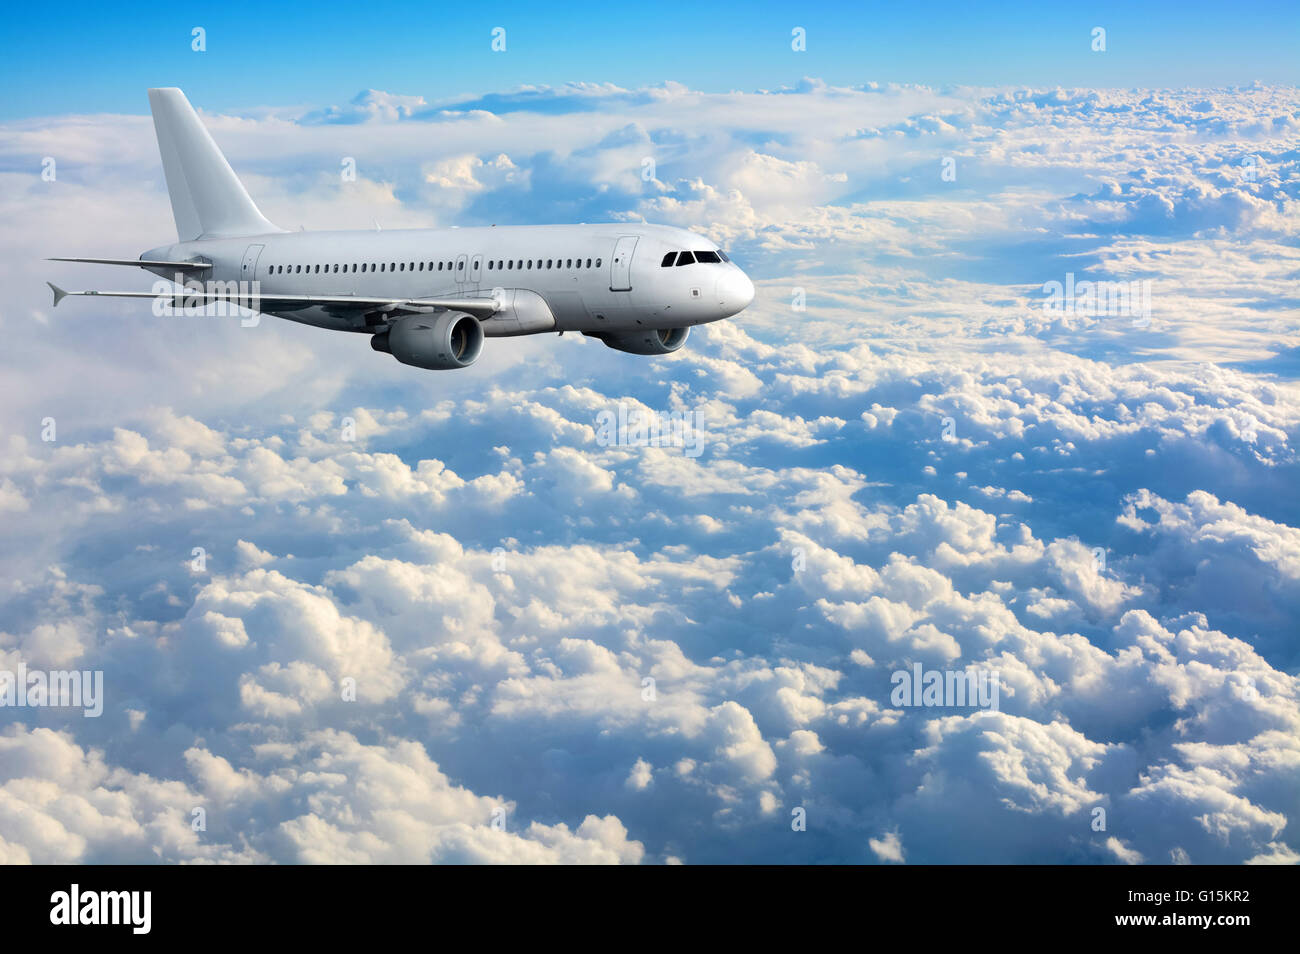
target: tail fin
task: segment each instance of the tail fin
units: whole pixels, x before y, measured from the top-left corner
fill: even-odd
[[[147,90],[179,239],[185,241],[203,237],[247,236],[282,231],[263,217],[180,89],[164,88]]]

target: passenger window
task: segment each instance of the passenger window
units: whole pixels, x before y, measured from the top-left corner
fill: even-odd
[[[494,264],[495,264],[493,260],[489,260],[488,263],[488,270],[494,270]]]
[[[595,262],[595,266],[598,268],[601,267],[602,261],[602,259],[598,257]]]
[[[697,251],[695,254],[696,261],[700,263],[720,263],[720,259],[716,253],[711,251]]]
[[[457,270],[463,270],[464,266],[465,263],[463,261],[457,263]]]
[[[567,268],[571,268],[572,266],[572,259],[567,259],[565,260],[566,262],[565,267]]]
[[[661,263],[661,267],[669,267],[674,265],[677,253],[674,251],[666,254]]]
[[[690,251],[683,251],[678,254],[677,266],[689,265],[694,263],[694,257]]]
[[[592,265],[592,261],[589,257],[587,260],[586,258],[586,267],[591,269]]]

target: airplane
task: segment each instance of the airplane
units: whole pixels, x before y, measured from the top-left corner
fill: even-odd
[[[51,261],[136,266],[176,283],[182,290],[67,292],[50,282],[56,307],[64,297],[151,298],[174,307],[203,307],[220,302],[322,328],[370,335],[371,347],[413,367],[436,370],[466,368],[479,358],[485,338],[572,331],[598,339],[612,349],[638,355],[667,355],[683,347],[691,327],[735,316],[751,303],[755,289],[749,277],[714,243],[685,229],[649,224],[565,225],[346,231],[288,231],[263,217],[180,88],[147,90],[179,242],[145,251],[138,259],[56,258]]]

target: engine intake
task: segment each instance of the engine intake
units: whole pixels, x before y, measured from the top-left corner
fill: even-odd
[[[371,345],[374,350],[391,354],[401,363],[430,370],[458,369],[472,365],[481,352],[484,336],[479,320],[470,315],[459,312],[447,312],[436,317],[420,315],[403,318],[394,322],[387,331],[372,336]]]
[[[644,355],[661,355],[675,352],[683,346],[689,335],[689,327],[669,329],[646,329],[632,332],[616,333],[584,333],[589,336],[599,338],[608,347],[623,352]]]

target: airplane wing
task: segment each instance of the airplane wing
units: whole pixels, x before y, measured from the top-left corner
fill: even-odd
[[[285,295],[240,295],[237,290],[212,292],[183,289],[161,293],[151,292],[89,291],[68,292],[47,281],[54,294],[54,307],[64,298],[70,296],[153,299],[169,299],[184,306],[197,306],[223,301],[260,312],[292,311],[318,306],[331,311],[394,314],[414,314],[443,310],[462,311],[480,318],[487,318],[500,311],[500,304],[493,298],[369,298],[354,296]]]
[[[49,258],[48,261],[134,266],[143,267],[164,267],[174,269],[178,271],[200,271],[213,268],[210,263],[198,262],[175,262],[152,260],[136,260],[91,258]]]

